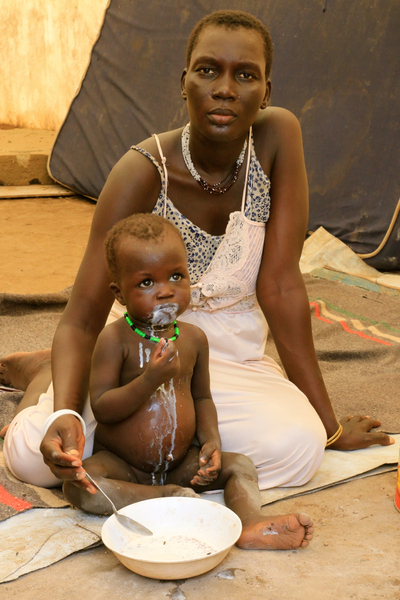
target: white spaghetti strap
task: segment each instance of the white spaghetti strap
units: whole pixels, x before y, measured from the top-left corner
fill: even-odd
[[[251,157],[252,145],[252,128],[251,126],[249,130],[248,145],[248,151],[246,165],[245,184],[243,189],[242,204],[241,210],[242,214],[244,214],[247,195],[248,180]]]
[[[161,145],[157,134],[152,134],[152,137],[154,137],[156,142],[165,176],[164,199],[164,213],[163,215],[165,219],[166,217],[167,202],[168,182],[168,174],[166,166],[166,158],[163,154]]]

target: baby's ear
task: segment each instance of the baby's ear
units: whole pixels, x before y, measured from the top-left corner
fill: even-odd
[[[113,282],[109,284],[109,286],[115,297],[118,301],[120,304],[125,305],[125,302],[121,291],[117,283],[115,282]]]

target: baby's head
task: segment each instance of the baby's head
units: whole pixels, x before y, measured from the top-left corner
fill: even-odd
[[[147,213],[133,215],[117,223],[110,231],[105,242],[106,260],[112,279],[110,287],[118,301],[125,306],[131,318],[137,326],[165,327],[174,321],[177,316],[186,310],[190,300],[190,286],[185,246],[179,232],[173,224],[159,216]]]

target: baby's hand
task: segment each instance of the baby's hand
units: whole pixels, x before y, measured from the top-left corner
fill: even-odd
[[[178,375],[180,370],[180,360],[174,342],[168,342],[163,338],[154,347],[149,360],[145,373],[152,378],[152,381],[156,382],[158,386],[168,381]]]
[[[213,441],[209,441],[204,444],[199,453],[199,469],[197,473],[191,481],[191,485],[207,485],[216,480],[221,469],[221,451],[219,445]]]

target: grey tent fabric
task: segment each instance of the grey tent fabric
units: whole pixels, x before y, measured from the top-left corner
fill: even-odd
[[[344,0],[207,0],[111,0],[83,82],[57,137],[49,162],[49,171],[53,178],[83,195],[97,198],[112,167],[129,148],[154,133],[182,126],[188,120],[185,105],[180,96],[179,79],[185,64],[185,45],[191,29],[200,18],[216,9],[227,8],[246,10],[261,19],[271,31],[275,50],[272,79],[273,85],[272,104],[290,109],[301,120],[310,189],[310,231],[321,225],[360,254],[373,252],[383,239],[400,196],[400,148],[398,143],[400,131],[400,63],[398,56],[400,21],[400,3],[396,0],[354,1]],[[376,268],[384,270],[400,269],[400,217],[383,250],[366,261]]]

